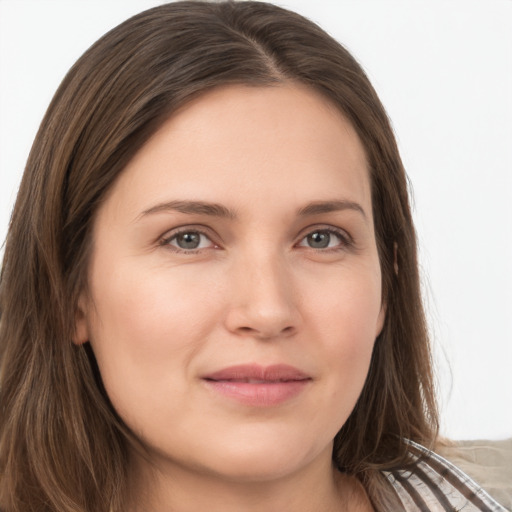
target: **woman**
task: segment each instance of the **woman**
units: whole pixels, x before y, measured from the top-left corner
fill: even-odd
[[[436,444],[437,420],[428,342],[419,289],[414,232],[408,202],[405,175],[386,114],[362,70],[346,50],[309,21],[269,4],[178,2],[144,12],[109,32],[74,65],[55,95],[35,141],[23,179],[7,239],[0,292],[1,391],[0,500],[2,510],[94,511],[181,510],[452,510],[505,510],[476,485],[429,451]]]

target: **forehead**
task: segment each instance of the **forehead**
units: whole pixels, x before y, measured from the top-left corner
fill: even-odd
[[[296,203],[337,198],[340,196],[370,205],[369,176],[364,149],[353,127],[336,107],[318,93],[304,86],[283,84],[271,87],[227,86],[216,89],[194,99],[172,115],[135,156],[125,169],[114,187],[116,194],[134,205],[142,200],[155,202],[169,200],[169,194],[182,198],[233,202],[233,208],[247,206],[243,198],[264,202],[276,199],[282,202],[292,198]]]

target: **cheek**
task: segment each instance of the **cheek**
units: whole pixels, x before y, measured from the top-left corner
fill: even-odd
[[[145,351],[154,348],[161,342],[167,347],[179,348],[180,335],[189,331],[200,331],[203,325],[208,323],[209,312],[215,303],[215,293],[211,285],[199,276],[190,271],[168,268],[139,266],[128,263],[125,267],[119,266],[113,269],[107,267],[96,273],[93,282],[94,305],[90,310],[96,314],[95,322],[100,328],[111,331],[112,337],[108,343],[134,343],[133,348],[139,347]]]
[[[198,288],[184,272],[173,272],[160,268],[149,269],[123,268],[120,264],[116,269],[106,268],[93,275],[92,291],[95,298],[94,306],[90,308],[89,323],[90,339],[100,370],[105,387],[113,404],[121,415],[124,407],[131,410],[131,403],[146,403],[153,398],[154,390],[179,390],[187,375],[195,355],[207,338],[217,317],[215,295],[208,286]]]
[[[341,268],[339,272],[333,272],[330,277],[322,280],[322,286],[314,286],[315,279],[310,279],[304,286],[304,312],[310,316],[305,323],[312,323],[318,329],[324,331],[330,340],[340,340],[333,345],[343,351],[353,352],[366,351],[368,346],[372,346],[375,339],[380,331],[382,315],[380,273],[378,264],[357,266],[346,269]]]
[[[380,330],[382,313],[381,304],[380,272],[376,266],[374,272],[355,271],[336,280],[331,280],[322,290],[309,287],[308,301],[311,306],[303,308],[310,316],[305,321],[313,330],[311,336],[321,341],[321,345],[316,348],[323,352],[319,355],[326,366],[325,374],[329,382],[326,399],[333,403],[338,403],[344,406],[340,417],[345,421],[348,410],[354,406],[366,380],[375,340]]]

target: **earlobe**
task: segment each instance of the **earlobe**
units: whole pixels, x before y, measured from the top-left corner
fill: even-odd
[[[72,341],[75,345],[80,345],[89,341],[89,331],[87,321],[86,309],[84,303],[83,297],[80,297],[75,315],[75,329]]]

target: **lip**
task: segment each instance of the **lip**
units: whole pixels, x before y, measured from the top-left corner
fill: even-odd
[[[243,404],[255,407],[271,407],[287,402],[301,393],[312,380],[311,376],[292,366],[282,364],[267,366],[248,364],[228,367],[202,377],[203,381],[209,389],[221,395],[237,401]]]

